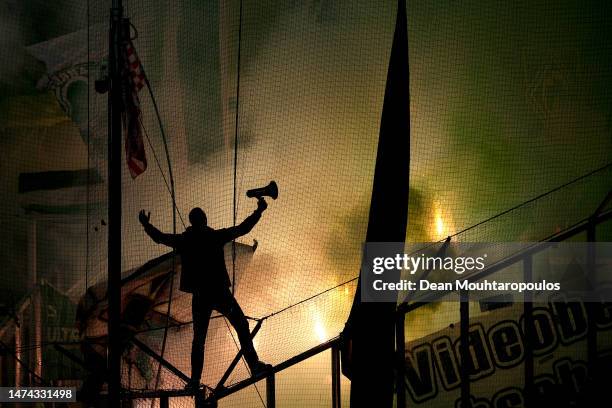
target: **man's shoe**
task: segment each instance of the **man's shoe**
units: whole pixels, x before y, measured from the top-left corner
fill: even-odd
[[[259,360],[250,366],[251,373],[252,377],[271,370],[273,365],[265,363]]]

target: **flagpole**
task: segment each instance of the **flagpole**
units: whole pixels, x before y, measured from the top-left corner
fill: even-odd
[[[121,0],[112,0],[112,6],[110,12],[109,49],[109,65],[110,89],[108,100],[108,213],[108,286],[107,292],[109,309],[108,332],[109,345],[108,352],[108,405],[114,407],[120,407],[121,371],[121,350],[120,327],[121,303],[121,273],[122,265],[121,247],[122,177],[121,173],[122,139],[121,111],[122,99],[121,59],[122,19],[123,9]]]

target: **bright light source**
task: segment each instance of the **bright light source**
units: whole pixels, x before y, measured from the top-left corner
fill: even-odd
[[[314,330],[318,340],[321,342],[323,342],[327,340],[327,335],[324,327],[319,317],[317,317],[319,316],[315,317],[315,323]]]
[[[432,228],[434,237],[434,239],[440,239],[445,237],[451,235],[453,227],[452,222],[448,214],[443,214],[438,203],[436,203],[435,208],[433,224]]]
[[[436,231],[439,237],[441,237],[444,235],[445,227],[442,217],[439,210],[437,211],[436,212],[435,221],[436,227]]]

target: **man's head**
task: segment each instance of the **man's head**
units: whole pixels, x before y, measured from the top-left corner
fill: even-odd
[[[206,226],[207,224],[207,218],[205,213],[201,208],[197,207],[191,210],[189,214],[189,220],[192,225],[193,226],[197,228]]]

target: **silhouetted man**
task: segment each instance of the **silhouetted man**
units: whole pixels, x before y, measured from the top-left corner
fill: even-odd
[[[146,233],[156,242],[176,249],[181,256],[182,270],[180,280],[180,290],[192,294],[193,334],[191,357],[192,370],[190,387],[199,388],[203,366],[205,341],[211,312],[216,310],[225,316],[236,330],[244,356],[253,374],[270,367],[259,360],[251,339],[248,323],[239,305],[230,290],[231,285],[226,268],[223,248],[225,244],[251,231],[268,205],[263,198],[259,198],[257,209],[240,224],[234,227],[215,230],[207,226],[207,216],[201,208],[193,208],[189,214],[190,226],[181,234],[170,234],[162,233],[149,222],[150,214],[141,209],[138,219],[144,227]]]

